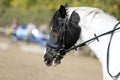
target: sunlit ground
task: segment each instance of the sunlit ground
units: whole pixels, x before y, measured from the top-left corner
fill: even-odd
[[[9,39],[10,38],[1,38],[0,36],[0,80],[102,80],[102,75],[101,68],[100,64],[97,59],[89,57],[82,56],[78,56],[71,54],[71,53],[65,56],[61,64],[55,67],[46,67],[43,61],[43,53],[44,48],[39,47],[39,45],[31,43],[29,44],[27,44],[23,42],[19,42],[16,44],[12,44]],[[21,47],[22,45],[23,49]],[[26,49],[24,48],[27,47]],[[33,52],[32,50],[33,48]]]

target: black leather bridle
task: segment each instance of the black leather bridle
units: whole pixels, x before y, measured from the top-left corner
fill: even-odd
[[[66,29],[68,29],[69,28],[67,22],[68,22],[68,18],[67,15],[65,19],[59,18],[58,19],[64,22],[58,26],[60,27],[61,26],[62,26],[61,31],[58,38],[59,38],[57,44],[54,44],[50,42],[47,43],[47,46],[53,49],[57,50],[58,54],[53,56],[54,59],[55,57],[55,63],[56,63],[60,64],[60,60],[63,58],[66,53],[65,48],[65,35]],[[70,31],[70,33],[71,33],[71,32]]]

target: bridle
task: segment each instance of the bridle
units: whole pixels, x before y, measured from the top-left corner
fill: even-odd
[[[59,26],[63,26],[61,30],[57,44],[54,44],[49,42],[48,41],[47,46],[53,49],[57,50],[58,54],[53,56],[54,59],[55,57],[55,62],[58,64],[60,64],[60,60],[63,58],[66,53],[65,48],[65,33],[67,29],[70,30],[67,23],[68,23],[68,16],[66,15],[67,16],[63,19],[61,18],[57,18],[62,21],[64,22],[58,26],[61,27]],[[72,34],[71,31],[70,32],[69,30],[70,34]]]

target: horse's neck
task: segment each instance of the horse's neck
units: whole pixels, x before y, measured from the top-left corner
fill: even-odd
[[[112,30],[114,27],[118,22],[115,18],[105,13],[101,10],[96,8],[84,7],[80,7],[82,8],[77,8],[75,9],[76,11],[80,16],[80,20],[79,24],[81,28],[82,32],[81,33],[80,40],[78,41],[81,41],[81,39],[84,41],[88,40],[94,37],[94,34],[99,35],[108,31]],[[103,56],[107,54],[104,53],[106,53],[110,37],[110,35],[105,36],[98,39],[101,41],[97,42],[97,40],[90,44],[90,46],[92,49],[100,59],[101,55]],[[120,28],[120,25],[119,26]]]
[[[86,40],[91,38],[94,37],[94,34],[98,35],[106,32],[112,30],[117,23],[118,21],[113,17],[105,13],[101,10],[96,8],[91,8],[87,7],[89,8],[85,8],[85,10],[79,11],[81,10],[76,11],[78,12],[80,16],[80,20],[79,24],[82,29],[82,38]]]
[[[68,17],[71,17],[72,12],[75,11],[79,14],[80,18],[79,26],[80,26],[82,31],[81,34],[80,38],[84,41],[88,40],[89,39],[94,37],[94,34],[99,35],[108,31],[112,30],[117,23],[118,21],[113,17],[108,14],[104,13],[103,11],[97,8],[85,7],[70,7],[68,10]]]
[[[81,37],[83,41],[89,40],[90,39],[94,37],[94,34],[99,35],[108,31],[112,30],[114,27],[118,22],[115,18],[107,14],[100,10],[91,10],[87,16],[81,13],[80,12],[81,18],[81,20],[79,24],[81,26],[82,30]],[[110,39],[110,35],[105,35],[107,36],[104,36],[100,38],[99,37],[99,42],[97,42],[97,40],[92,43],[89,45],[90,47],[95,53],[101,62],[106,61],[106,58],[107,54],[106,56],[109,41]],[[120,26],[120,25],[118,26],[119,28]]]
[[[105,13],[101,10],[96,8],[84,7],[80,8],[72,8],[71,13],[72,13],[75,9],[78,14],[79,14],[80,18],[79,26],[81,27],[81,32],[82,30],[80,38],[78,41],[81,41],[81,39],[84,41],[88,40],[94,37],[95,37],[94,34],[99,35],[103,33],[107,32],[113,29],[118,22],[118,20],[117,20],[113,17]],[[99,38],[99,42],[96,40],[93,42],[89,44],[90,48],[94,51],[96,55],[102,64],[103,69],[104,77],[109,78],[106,80],[111,80],[111,79],[107,73],[108,73],[107,70],[107,64],[106,60],[107,56],[107,51],[110,38],[111,35],[110,34]],[[118,63],[120,54],[119,53],[120,50],[119,50],[120,32],[120,30],[118,33],[114,34],[114,37],[113,37],[111,45],[112,45],[110,49],[110,53],[109,53],[111,56],[109,60],[110,60],[110,66],[109,68],[112,74],[113,75],[117,74],[120,70],[120,64]],[[117,26],[120,27],[120,25]]]

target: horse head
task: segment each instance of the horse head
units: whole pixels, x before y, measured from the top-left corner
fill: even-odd
[[[44,60],[47,66],[51,66],[53,63],[56,64],[60,64],[60,61],[66,53],[66,51],[65,50],[70,48],[76,43],[79,38],[81,31],[81,29],[78,24],[80,20],[80,17],[74,10],[70,16],[67,12],[68,10],[68,6],[66,6],[60,5],[60,7],[55,13],[52,18],[50,25],[51,27],[52,25],[52,29],[50,34],[50,38],[47,44],[46,48],[46,52],[44,56]]]

